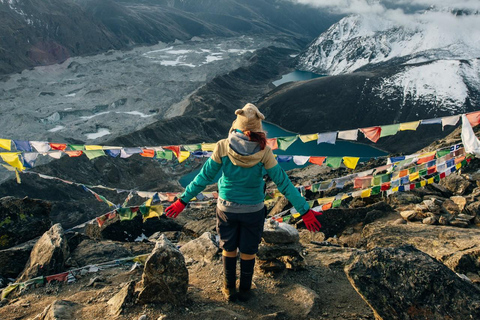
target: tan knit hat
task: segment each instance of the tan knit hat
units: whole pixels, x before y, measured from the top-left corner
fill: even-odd
[[[234,112],[237,116],[236,120],[232,124],[232,128],[229,130],[231,131],[234,129],[238,129],[242,131],[263,132],[262,124],[262,120],[265,119],[264,115],[260,112],[256,106],[248,102],[242,109],[238,109]]]

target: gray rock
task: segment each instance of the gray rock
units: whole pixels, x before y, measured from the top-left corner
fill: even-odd
[[[188,286],[188,271],[186,267],[184,258],[181,253],[166,237],[162,236],[157,243],[153,251],[147,259],[145,263],[144,271],[139,290],[138,302],[142,304],[151,303],[163,303],[168,302],[176,305],[180,305],[185,303]]]
[[[299,242],[299,234],[297,230],[292,226],[288,224],[284,223],[280,223],[276,226],[271,224],[268,222],[264,224],[263,239],[266,243],[276,244],[275,243],[281,244],[282,243],[294,243]]]
[[[349,280],[356,290],[374,311],[377,319],[475,319],[480,318],[480,291],[473,285],[461,279],[452,271],[435,259],[411,246],[406,246],[398,248],[376,248],[369,252],[356,254],[345,268],[345,272]]]
[[[51,221],[49,216],[51,211],[51,203],[39,200],[35,200],[27,197],[22,199],[18,199],[13,197],[2,197],[0,201],[0,250],[12,247],[23,243],[38,237],[47,231],[51,226]]]
[[[298,243],[294,243],[279,245],[273,245],[269,244],[261,243],[257,255],[260,260],[269,260],[278,258],[284,256],[298,257],[302,257],[302,251],[303,247]]]
[[[191,235],[195,237],[199,237],[200,236],[206,232],[210,232],[215,231],[216,227],[216,220],[213,218],[204,218],[206,219],[189,221],[184,225],[183,230],[186,234]]]
[[[458,219],[470,222],[476,217],[474,216],[473,216],[465,214],[460,214],[456,216],[456,219]]]
[[[462,195],[466,193],[468,190],[473,188],[473,186],[471,182],[467,179],[461,175],[457,174],[452,174],[447,177],[441,181],[441,184],[450,191],[454,194],[458,195]]]
[[[32,250],[35,244],[39,240],[31,240],[24,243],[4,250],[0,250],[0,275],[11,278],[16,278],[23,270],[30,256]]]
[[[475,201],[475,202],[468,204],[465,209],[465,212],[470,215],[475,216],[479,215],[480,211],[480,201]]]
[[[446,199],[442,205],[442,211],[451,215],[458,215],[461,211],[457,204],[453,201],[449,199]]]
[[[439,212],[441,208],[442,204],[443,203],[439,200],[435,198],[431,198],[433,199],[424,200],[423,202],[423,206],[424,204],[430,212]]]
[[[278,273],[286,269],[286,266],[284,262],[277,259],[272,259],[266,261],[260,260],[258,261],[260,269],[265,272],[268,273]]]
[[[81,242],[77,247],[71,254],[71,258],[75,261],[78,266],[82,266],[99,263],[132,256],[132,252],[126,249],[119,243],[107,240],[105,241],[97,241],[88,239]]]
[[[417,212],[414,210],[408,210],[406,211],[401,211],[400,214],[404,220],[409,221],[414,221],[417,215]]]
[[[467,202],[467,199],[465,197],[461,196],[453,196],[449,198],[458,206],[460,212],[462,212],[466,206]]]
[[[283,295],[289,303],[288,302],[290,312],[301,318],[305,318],[309,316],[316,308],[317,310],[320,300],[320,298],[316,292],[311,289],[306,287],[299,284],[294,284],[284,289]]]
[[[65,237],[63,229],[60,224],[56,224],[42,235],[35,245],[30,255],[29,261],[27,262],[26,266],[18,280],[20,282],[43,275],[44,276],[59,273],[64,271],[64,264],[69,256],[69,250],[66,238]]]
[[[438,220],[439,224],[441,225],[445,225],[445,226],[450,224],[449,221],[450,220],[443,216],[440,216]]]
[[[186,259],[191,259],[198,262],[205,262],[209,263],[213,261],[217,257],[220,250],[214,236],[209,232],[205,232],[202,236],[187,243],[180,248],[180,252],[183,254]]]
[[[406,220],[402,219],[397,219],[391,223],[393,224],[397,224],[397,225],[401,224],[405,224],[407,223]]]
[[[457,219],[455,219],[450,221],[450,225],[453,226],[463,228],[467,228],[469,226],[469,222],[463,220]]]
[[[420,203],[423,199],[411,193],[407,192],[397,192],[399,193],[395,193],[388,196],[387,201],[388,204],[393,206],[406,205],[414,203]]]
[[[436,217],[427,217],[422,220],[422,223],[428,225],[433,225],[437,223],[438,221]]]
[[[133,306],[136,298],[135,295],[135,281],[130,281],[115,295],[107,302],[109,308],[109,312],[113,315],[118,316],[123,313],[124,309],[128,307]]]
[[[78,309],[79,305],[73,302],[64,300],[58,300],[53,303],[47,307],[45,309],[40,315],[34,318],[40,320],[74,320],[76,316],[74,316],[76,309]]]
[[[445,258],[442,262],[448,267],[452,270],[458,273],[466,274],[470,273],[474,273],[478,275],[478,271],[480,268],[480,249],[476,247],[473,248],[456,252],[451,255],[445,257]]]

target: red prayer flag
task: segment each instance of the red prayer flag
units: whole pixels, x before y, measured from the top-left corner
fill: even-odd
[[[404,177],[408,175],[409,174],[409,170],[407,169],[403,170],[401,170],[399,174],[399,177]]]
[[[479,124],[480,124],[480,111],[475,111],[477,112],[474,112],[466,114],[466,116],[470,123],[473,128]]]
[[[385,191],[390,189],[391,187],[391,183],[389,182],[387,182],[381,185],[381,191]]]
[[[151,158],[155,157],[155,150],[149,149],[143,149],[142,148],[143,152],[139,154],[143,157],[147,157]]]
[[[83,153],[84,152],[79,150],[77,151],[65,151],[66,154],[70,157],[77,157],[82,155]]]
[[[330,202],[331,203],[324,204],[322,207],[322,211],[326,211],[332,208],[332,203]]]
[[[267,139],[266,141],[267,143],[265,144],[271,148],[271,150],[274,150],[278,149],[278,145],[277,140],[276,138],[270,138],[272,139]]]
[[[415,184],[410,184],[410,190],[411,190],[415,189]]]
[[[64,151],[67,147],[67,145],[66,144],[54,143],[50,143],[50,146],[52,150],[57,150]]]
[[[376,143],[380,137],[381,133],[381,127],[377,126],[373,127],[365,128],[360,129],[360,130],[365,136],[367,138],[373,142]]]
[[[445,172],[441,172],[443,173],[440,173],[440,179],[442,179],[446,177],[446,173]]]
[[[460,157],[455,159],[455,164],[461,163],[465,158],[465,156]]]
[[[97,217],[96,220],[100,228],[101,227],[102,227],[105,222],[108,218],[107,215],[102,215],[104,216]]]
[[[167,149],[173,151],[177,158],[179,157],[180,153],[180,146],[165,146],[167,147],[163,147],[163,149]]]
[[[432,160],[434,160],[436,155],[435,154],[433,155],[421,158],[417,161],[417,164],[422,164],[428,162]]]
[[[372,176],[367,176],[363,177],[359,177],[355,178],[354,183],[354,188],[360,188],[362,189],[367,188],[371,186]]]
[[[427,169],[427,174],[430,175],[437,172],[437,170],[436,166],[432,166],[434,167],[431,167]]]
[[[54,280],[63,282],[67,281],[67,279],[69,272],[64,272],[64,273],[48,276],[46,278],[47,282],[49,283]]]
[[[314,164],[320,165],[321,166],[324,162],[326,157],[312,156],[311,156],[309,160],[309,162],[313,163]]]

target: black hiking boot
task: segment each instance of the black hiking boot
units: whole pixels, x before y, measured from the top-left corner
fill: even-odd
[[[254,292],[251,290],[253,289],[239,289],[239,291],[237,295],[238,300],[242,302],[246,302],[253,298],[254,296]]]
[[[237,299],[238,295],[235,287],[231,288],[233,287],[228,288],[223,286],[221,290],[227,302],[235,302]]]

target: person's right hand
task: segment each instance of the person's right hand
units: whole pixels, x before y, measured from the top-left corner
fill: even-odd
[[[303,221],[306,227],[309,231],[314,232],[320,231],[321,225],[319,221],[317,220],[316,216],[322,214],[322,212],[317,212],[310,209],[309,211],[302,216]]]
[[[186,206],[186,204],[180,199],[178,199],[168,207],[166,208],[165,212],[167,217],[175,218],[183,211]]]

